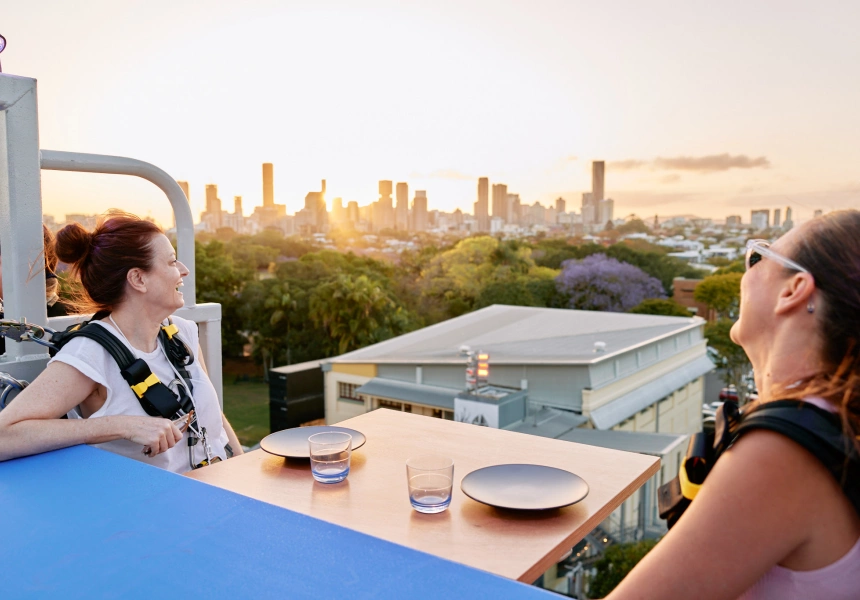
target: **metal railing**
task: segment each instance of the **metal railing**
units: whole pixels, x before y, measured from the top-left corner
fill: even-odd
[[[42,169],[137,176],[152,182],[163,191],[172,205],[177,228],[177,256],[189,269],[184,296],[185,306],[175,313],[198,324],[202,354],[218,396],[223,405],[221,346],[221,305],[214,303],[196,304],[195,249],[192,213],[184,193],[173,178],[155,165],[131,158],[39,149],[36,80],[29,78],[0,74],[0,241],[3,259],[4,304],[6,317],[60,330],[89,316],[81,315],[48,318],[45,301],[45,279],[31,275],[44,267],[40,173]],[[6,353],[0,359],[0,370],[17,379],[31,380],[43,370],[48,360],[47,348],[31,344],[8,343]]]

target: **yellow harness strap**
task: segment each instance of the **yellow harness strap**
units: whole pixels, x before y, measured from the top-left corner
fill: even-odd
[[[148,388],[160,382],[155,374],[150,374],[143,382],[130,386],[131,388],[139,398],[142,398]]]
[[[682,495],[689,500],[693,500],[701,487],[701,484],[695,484],[689,481],[686,471],[685,463],[683,461],[679,470],[679,481]]]

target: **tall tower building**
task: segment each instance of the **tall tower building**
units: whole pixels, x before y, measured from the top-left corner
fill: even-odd
[[[317,192],[310,192],[306,194],[304,208],[300,211],[296,213],[296,223],[299,228],[309,232],[326,232],[329,224],[327,207],[325,199],[326,184],[326,180],[321,180],[321,190]]]
[[[519,224],[521,217],[521,200],[519,194],[512,194],[510,192],[507,196],[507,208],[508,218],[507,222],[510,224]]]
[[[604,227],[614,219],[614,200],[610,199],[603,199],[598,204],[598,220],[597,225]]]
[[[208,184],[205,186],[206,194],[206,212],[213,213],[221,211],[221,202],[218,197],[217,184]]]
[[[774,209],[773,216],[773,228],[777,228],[781,226],[781,209],[777,208],[778,209]]]
[[[426,191],[416,189],[412,207],[413,225],[413,230],[418,231],[426,231],[428,227],[428,202],[427,200]]]
[[[474,205],[474,215],[477,221],[479,231],[489,231],[490,227],[489,210],[489,183],[488,178],[483,177],[478,179],[478,198]]]
[[[756,231],[759,231],[768,229],[770,225],[770,209],[764,209],[760,210],[751,210],[751,224]]]
[[[393,228],[395,223],[392,195],[393,185],[391,180],[380,180],[378,184],[379,198],[372,206],[372,220],[374,230],[378,231],[388,228]]]
[[[190,193],[189,186],[188,182],[184,181],[177,181],[177,183],[182,190],[185,195],[186,199],[190,200]]]
[[[507,186],[504,184],[494,184],[492,187],[492,217],[499,217],[505,221],[505,223],[509,222],[508,206],[507,197],[508,199]]]
[[[234,213],[239,216],[243,215],[242,200],[242,196],[234,196]]]
[[[593,161],[592,166],[592,198],[595,205],[600,201],[605,199],[605,161]]]
[[[217,184],[208,184],[205,186],[206,194],[206,199],[205,203],[206,209],[201,218],[209,227],[213,232],[222,226],[222,210],[221,201],[218,197]]]
[[[564,198],[560,197],[556,199],[555,206],[557,214],[566,213],[566,202]]]
[[[396,199],[395,216],[395,228],[398,230],[408,230],[409,212],[408,184],[405,182],[400,182],[396,184],[396,190],[395,195]]]
[[[274,207],[273,174],[273,163],[263,163],[262,167],[263,185],[263,207]]]
[[[582,196],[581,212],[583,225],[586,226],[592,225],[597,221],[598,217],[596,205],[594,198],[593,192],[584,192]]]

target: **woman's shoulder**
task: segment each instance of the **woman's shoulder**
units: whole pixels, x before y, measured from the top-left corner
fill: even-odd
[[[801,526],[801,521],[808,520],[807,525],[811,525],[809,506],[814,506],[834,496],[844,496],[840,485],[820,460],[796,441],[780,433],[760,429],[750,431],[737,440],[732,446],[716,463],[713,471],[708,478],[708,483],[717,484],[725,490],[731,487],[731,495],[739,501],[739,505],[756,502],[753,497],[761,495],[767,497],[772,510],[784,510],[786,514],[791,514],[797,526]]]

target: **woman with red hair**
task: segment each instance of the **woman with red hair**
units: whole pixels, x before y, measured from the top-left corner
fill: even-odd
[[[178,260],[170,242],[157,225],[129,214],[114,212],[103,218],[92,233],[72,222],[57,233],[56,254],[80,281],[83,292],[76,305],[80,312],[96,312],[91,327],[102,327],[123,343],[135,358],[144,360],[152,372],[178,397],[187,394],[192,398],[196,422],[189,433],[167,418],[149,416],[121,374],[116,360],[96,341],[82,337],[71,339],[49,363],[45,371],[0,414],[0,461],[78,444],[89,444],[179,473],[242,452],[238,439],[221,411],[218,398],[205,370],[199,347],[196,324],[171,314],[183,306],[182,284],[188,269]],[[158,335],[169,319],[178,329],[178,337],[189,347],[193,359],[187,367],[188,380],[176,369]]]

